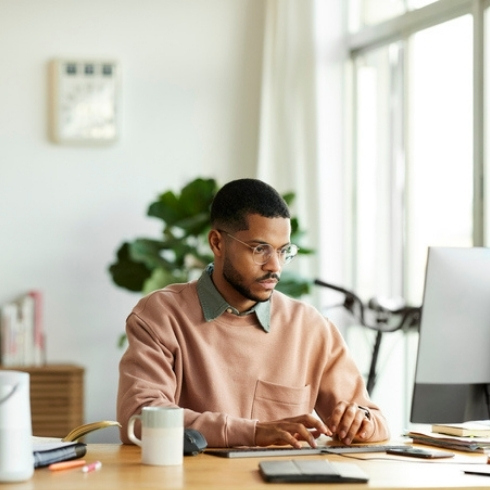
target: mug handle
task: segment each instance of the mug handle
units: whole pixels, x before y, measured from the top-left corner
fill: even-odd
[[[134,415],[130,417],[128,424],[128,429],[127,427],[128,435],[129,439],[135,444],[139,446],[142,446],[142,441],[135,436],[134,431],[134,425],[137,419],[141,420],[141,415]]]

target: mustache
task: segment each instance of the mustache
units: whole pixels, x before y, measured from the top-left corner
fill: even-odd
[[[267,274],[257,279],[258,282],[265,280],[275,279],[278,283],[280,280],[280,276],[276,273],[267,273]]]

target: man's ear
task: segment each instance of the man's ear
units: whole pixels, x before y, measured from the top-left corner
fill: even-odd
[[[208,235],[208,240],[210,247],[212,251],[215,256],[221,256],[223,252],[224,242],[224,238],[220,232],[214,229],[211,229]]]

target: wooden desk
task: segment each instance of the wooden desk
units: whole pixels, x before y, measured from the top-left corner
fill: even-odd
[[[206,454],[185,457],[183,467],[163,467],[145,466],[140,463],[140,448],[136,446],[123,446],[115,444],[89,444],[85,459],[88,463],[99,459],[103,465],[99,471],[83,474],[80,469],[52,472],[45,468],[36,470],[32,479],[24,483],[0,484],[0,490],[27,490],[130,489],[134,490],[149,489],[196,489],[200,490],[266,488],[270,490],[313,490],[320,487],[332,490],[371,489],[396,490],[405,489],[476,489],[490,486],[490,477],[463,474],[463,468],[489,468],[484,455],[473,456],[459,455],[452,461],[425,461],[408,458],[393,457],[383,454],[365,454],[359,457],[368,459],[360,461],[331,455],[313,456],[303,456],[312,459],[327,458],[332,461],[355,462],[370,476],[369,484],[283,484],[267,483],[263,481],[258,471],[258,462],[265,458],[226,459]]]

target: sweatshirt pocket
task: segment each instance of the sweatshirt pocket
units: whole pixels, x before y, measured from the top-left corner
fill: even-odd
[[[306,413],[311,413],[313,408],[310,404],[310,395],[311,389],[309,385],[302,387],[293,387],[281,385],[260,380],[257,380],[255,390],[251,417],[263,422],[281,419],[300,415]]]

